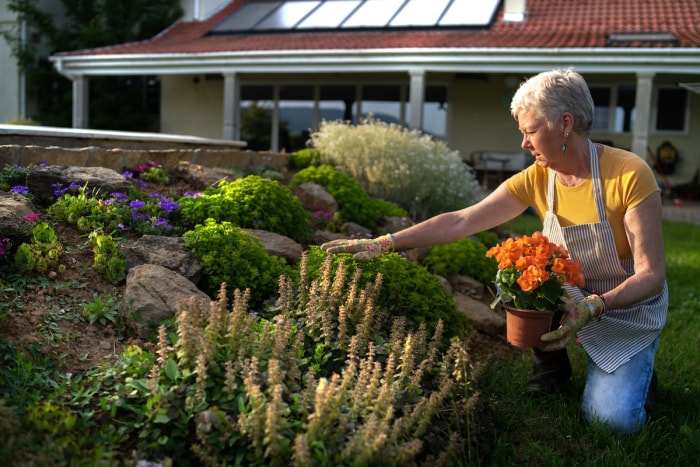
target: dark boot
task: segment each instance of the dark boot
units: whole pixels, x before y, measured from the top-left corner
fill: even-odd
[[[566,348],[550,352],[545,352],[535,348],[534,351],[534,362],[532,375],[526,384],[526,390],[533,395],[542,395],[556,391],[565,382],[572,376],[572,369]],[[550,331],[558,328],[563,314],[562,310],[557,310],[552,320]]]
[[[572,369],[566,348],[550,352],[546,352],[536,349],[534,351],[534,363],[532,375],[526,384],[526,388],[529,393],[540,395],[550,393],[555,391],[572,376]]]
[[[647,417],[647,423],[651,420],[652,413],[658,388],[658,383],[657,376],[655,371],[653,371],[644,407]]]

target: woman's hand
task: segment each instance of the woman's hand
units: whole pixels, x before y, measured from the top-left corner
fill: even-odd
[[[322,244],[320,248],[330,254],[341,253],[355,253],[353,257],[357,260],[369,260],[380,256],[387,251],[393,251],[394,247],[394,242],[391,234],[387,234],[373,239],[367,239],[353,240],[343,239],[335,240]]]
[[[548,343],[539,349],[543,351],[552,351],[561,349],[565,347],[576,332],[595,317],[599,317],[605,311],[605,304],[599,295],[591,295],[580,301],[572,300],[566,302],[567,309],[561,320],[561,326],[557,329],[541,336],[541,340]]]

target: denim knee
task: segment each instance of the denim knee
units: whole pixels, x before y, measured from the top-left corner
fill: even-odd
[[[634,434],[640,432],[648,418],[644,407],[653,371],[653,365],[659,338],[627,362],[610,374],[600,369],[589,357],[588,366],[588,372],[583,401],[583,410],[586,420],[594,426],[609,429],[614,432],[624,434]]]

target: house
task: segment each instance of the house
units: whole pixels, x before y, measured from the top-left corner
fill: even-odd
[[[272,150],[283,147],[277,128],[283,121],[295,131],[317,128],[322,118],[341,118],[355,121],[367,114],[422,130],[444,139],[467,160],[471,154],[519,153],[521,137],[508,109],[513,91],[525,77],[551,68],[572,67],[585,76],[595,98],[597,119],[591,138],[632,150],[652,163],[661,144],[670,141],[679,158],[673,172],[659,173],[660,182],[673,184],[689,180],[700,165],[700,3],[695,0],[248,0],[183,0],[186,17],[150,40],[90,50],[68,51],[51,56],[56,69],[73,82],[73,127],[88,128],[87,91],[92,75],[150,75],[161,80],[161,132],[231,140],[240,139],[241,109],[254,104],[268,106],[272,113]]]

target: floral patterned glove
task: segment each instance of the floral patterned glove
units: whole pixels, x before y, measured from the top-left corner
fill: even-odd
[[[540,349],[544,351],[552,351],[561,349],[565,347],[576,332],[595,317],[600,317],[605,309],[605,304],[599,295],[590,295],[581,301],[571,300],[565,301],[567,309],[562,318],[560,327],[541,336],[541,341],[548,343]]]
[[[340,253],[355,253],[353,257],[357,260],[367,260],[379,257],[383,252],[394,250],[394,242],[390,233],[373,239],[348,240],[344,239],[334,240],[323,244],[320,248],[325,251],[331,254]]]

